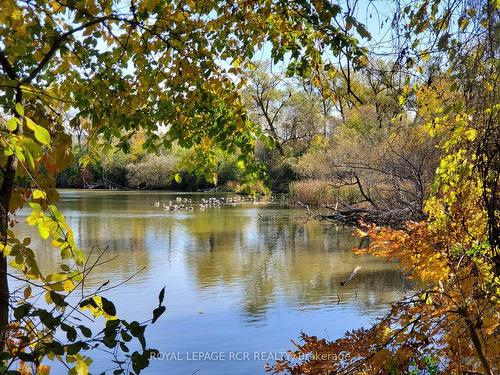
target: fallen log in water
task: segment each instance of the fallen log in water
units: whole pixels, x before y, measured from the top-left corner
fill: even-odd
[[[308,216],[320,221],[328,221],[337,224],[351,226],[357,226],[361,221],[365,223],[373,223],[377,225],[389,226],[395,228],[402,228],[407,221],[421,221],[426,219],[426,215],[421,210],[413,208],[393,209],[376,209],[352,208],[334,209],[331,213],[325,214],[315,213],[310,209],[308,205],[298,202],[298,204],[307,209]]]

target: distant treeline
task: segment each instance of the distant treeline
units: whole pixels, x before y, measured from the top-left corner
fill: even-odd
[[[344,83],[334,75],[319,72],[309,79],[288,78],[285,74],[272,71],[267,63],[256,64],[255,68],[247,72],[248,83],[241,92],[250,118],[274,141],[272,146],[260,141],[256,143],[255,158],[264,165],[267,177],[262,180],[249,179],[244,173],[237,156],[221,152],[216,155],[217,184],[208,181],[203,173],[197,174],[195,151],[175,145],[156,154],[146,154],[142,146],[146,137],[139,132],[131,138],[131,152],[116,152],[103,155],[93,153],[90,146],[86,146],[84,124],[74,129],[78,141],[73,151],[74,164],[58,176],[59,187],[145,189],[165,189],[193,191],[217,188],[248,194],[265,194],[268,186],[272,191],[290,193],[293,201],[315,206],[330,205],[384,209],[413,207],[420,208],[428,194],[439,157],[436,147],[439,137],[431,137],[422,120],[400,111],[400,104],[397,99],[402,87],[390,73],[391,67],[381,62],[376,74],[388,76],[377,77],[378,86],[373,85],[373,73],[355,74],[350,85],[356,92],[355,97]],[[447,77],[436,77],[434,85],[446,91]],[[432,104],[433,91],[418,100]],[[328,86],[319,86],[312,79],[320,79]]]

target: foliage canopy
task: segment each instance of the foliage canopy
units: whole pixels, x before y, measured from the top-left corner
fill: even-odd
[[[343,22],[341,8],[326,1],[176,1],[154,0],[135,1],[59,0],[4,0],[0,17],[0,102],[2,117],[0,132],[0,251],[0,286],[1,372],[11,371],[17,360],[32,364],[41,372],[46,370],[40,363],[45,359],[56,359],[64,363],[71,373],[85,374],[91,360],[81,353],[97,344],[120,349],[126,360],[117,359],[117,373],[125,372],[130,361],[133,372],[138,373],[147,365],[150,352],[144,340],[145,324],[117,319],[114,305],[101,294],[107,290],[105,285],[95,291],[81,294],[76,304],[70,304],[68,296],[78,290],[93,267],[100,264],[100,256],[95,264],[89,265],[82,250],[77,248],[73,233],[56,206],[55,175],[71,163],[69,128],[85,128],[91,141],[107,152],[114,147],[129,153],[131,137],[139,131],[145,134],[143,148],[151,152],[176,142],[183,147],[194,147],[198,160],[204,160],[200,172],[215,180],[214,160],[217,149],[239,154],[251,174],[258,171],[252,162],[253,145],[260,132],[248,118],[237,90],[242,83],[237,77],[257,49],[269,43],[275,62],[290,53],[293,71],[307,75],[311,68],[320,63],[322,53],[327,50],[335,56],[345,55],[360,65],[364,52],[353,37],[344,33],[337,21]],[[63,260],[60,273],[45,275],[38,269],[35,249],[30,249],[30,238],[19,239],[10,228],[16,224],[12,214],[27,204],[32,209],[27,223],[37,227],[40,237],[51,241]],[[86,326],[74,326],[71,314],[79,308],[107,319],[105,330],[94,334]],[[23,280],[28,284],[21,298],[9,293],[7,262],[17,269]],[[39,288],[49,306],[48,310],[33,306],[33,287]],[[143,348],[130,354],[126,343],[134,336]],[[350,16],[344,22],[367,36],[366,29]],[[153,312],[153,323],[165,310],[162,291],[159,305]],[[61,343],[54,333],[59,330],[65,331],[69,344]]]

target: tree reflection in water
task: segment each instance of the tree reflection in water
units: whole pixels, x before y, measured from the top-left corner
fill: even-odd
[[[63,192],[61,206],[82,248],[108,249],[108,258],[118,256],[103,269],[97,269],[92,281],[96,287],[111,277],[117,283],[143,268],[146,274],[140,275],[128,282],[133,285],[142,283],[153,263],[168,261],[173,257],[180,259],[187,274],[192,276],[199,291],[221,288],[233,293],[245,321],[258,323],[275,304],[286,304],[290,309],[307,310],[323,308],[342,308],[347,305],[368,312],[394,301],[412,285],[390,264],[372,257],[355,255],[351,249],[360,245],[358,239],[351,236],[352,230],[313,222],[304,223],[294,218],[302,212],[275,206],[254,205],[230,206],[211,210],[169,213],[150,206],[150,201],[158,200],[167,202],[176,196],[163,193],[100,192],[70,192]],[[57,268],[57,254],[49,250],[47,243],[40,243],[41,248],[48,249],[37,254],[44,269]],[[358,266],[362,266],[355,278],[344,287],[339,284]],[[207,196],[192,195],[194,203]]]

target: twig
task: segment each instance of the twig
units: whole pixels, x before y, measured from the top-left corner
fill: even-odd
[[[357,273],[361,268],[361,266],[356,266],[355,268],[350,275],[346,280],[340,282],[340,285],[343,286],[350,282],[355,276]]]

